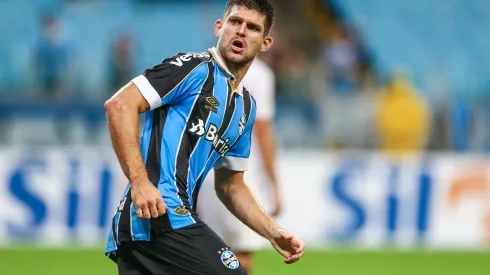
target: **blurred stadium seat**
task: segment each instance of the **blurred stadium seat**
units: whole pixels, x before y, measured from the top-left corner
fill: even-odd
[[[334,0],[346,21],[356,27],[362,33],[362,38],[375,56],[375,64],[379,73],[385,77],[390,76],[392,71],[399,67],[409,68],[417,84],[425,88],[429,77],[435,73],[441,74],[449,83],[452,90],[461,93],[484,92],[488,84],[488,76],[490,72],[490,63],[481,61],[489,59],[490,37],[484,34],[490,27],[490,20],[488,16],[490,8],[490,2],[483,0],[475,0],[467,1],[453,0],[445,1],[441,0],[427,1],[422,0],[406,1],[398,1],[376,0],[371,1],[353,0]]]

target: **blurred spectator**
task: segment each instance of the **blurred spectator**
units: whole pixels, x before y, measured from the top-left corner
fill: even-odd
[[[328,74],[328,79],[335,93],[342,94],[349,94],[354,91],[358,68],[358,53],[355,41],[354,39],[345,26],[338,20],[333,27],[333,32],[331,37],[324,45],[322,54]]]
[[[115,40],[112,46],[111,56],[110,63],[110,83],[108,92],[110,96],[120,88],[130,81],[133,76],[134,65],[133,61],[132,50],[132,41],[131,37],[127,34],[120,34]]]
[[[390,154],[404,153],[421,151],[424,147],[428,137],[429,123],[429,112],[424,100],[420,97],[415,89],[403,75],[397,74],[382,92],[379,99],[379,103],[376,118],[379,137],[381,144],[381,148]]]
[[[61,36],[57,19],[52,15],[47,15],[42,18],[42,30],[41,37],[37,45],[35,52],[35,67],[38,78],[38,82],[42,91],[42,96],[45,97],[51,98],[61,94],[65,94],[69,93],[70,83],[72,80],[72,69],[70,59],[71,59],[70,46]]]
[[[300,49],[292,45],[291,38],[278,35],[274,37],[275,41],[273,47],[270,52],[263,56],[267,64],[272,68],[277,77],[277,93],[279,98],[304,98],[311,94],[309,84],[309,70],[307,57]]]

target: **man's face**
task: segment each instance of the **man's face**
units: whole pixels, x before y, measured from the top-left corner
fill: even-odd
[[[226,62],[241,66],[245,65],[253,59],[259,50],[266,51],[272,44],[272,38],[264,36],[265,26],[265,21],[266,17],[257,11],[248,9],[241,6],[233,6],[228,15],[223,21],[218,20],[215,25],[215,34],[218,38],[218,50]]]

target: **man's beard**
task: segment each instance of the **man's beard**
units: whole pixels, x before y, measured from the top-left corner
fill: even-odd
[[[218,50],[225,62],[230,64],[234,66],[235,67],[242,67],[249,63],[252,59],[253,61],[254,56],[246,57],[248,56],[244,55],[243,59],[239,61],[237,61],[231,60],[226,57],[226,51],[227,53],[226,46],[219,44],[218,46]]]

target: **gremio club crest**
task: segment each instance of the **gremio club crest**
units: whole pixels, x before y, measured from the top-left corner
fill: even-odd
[[[227,267],[231,269],[237,269],[240,265],[238,260],[234,253],[230,251],[228,247],[224,248],[223,248],[217,253],[220,254],[220,255],[222,263]]]

